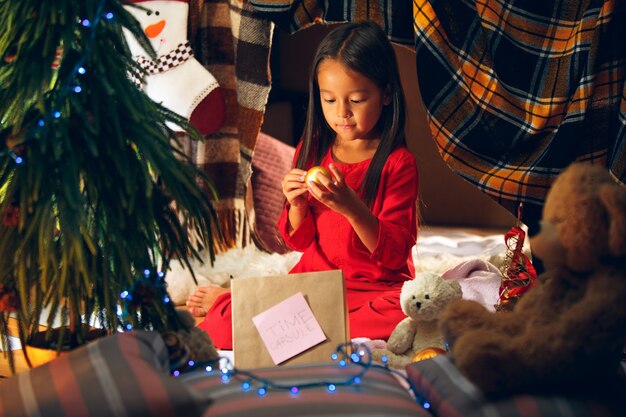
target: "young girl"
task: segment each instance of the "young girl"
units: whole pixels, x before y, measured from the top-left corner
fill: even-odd
[[[415,160],[407,148],[404,134],[405,106],[394,50],[382,30],[371,22],[343,24],[330,32],[319,45],[313,63],[309,85],[309,102],[303,139],[296,149],[295,166],[282,180],[283,192],[287,201],[278,222],[279,229],[286,243],[295,250],[303,252],[300,260],[289,273],[295,273],[341,269],[346,281],[351,337],[365,337],[373,339],[387,339],[398,322],[407,316],[400,309],[399,296],[403,282],[414,277],[411,249],[416,244],[418,176]],[[230,305],[230,293],[224,293],[216,299],[200,326],[210,334],[216,346],[223,349],[232,349]],[[318,174],[317,181],[305,181],[305,174],[313,165],[328,168],[330,175]],[[199,308],[206,303],[207,293],[201,293],[187,303],[191,308]]]

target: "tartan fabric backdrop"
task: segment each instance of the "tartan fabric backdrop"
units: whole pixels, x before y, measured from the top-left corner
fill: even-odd
[[[251,162],[270,90],[269,56],[274,23],[264,18],[245,1],[231,0],[189,0],[189,35],[196,57],[215,77],[223,90],[226,104],[226,120],[218,133],[207,135],[204,143],[184,141],[187,154],[191,156],[193,161],[207,173],[215,183],[219,199],[216,206],[219,223],[225,239],[224,245],[219,245],[216,250],[221,251],[233,247],[243,247],[250,243],[252,235],[253,215],[252,199],[248,185],[251,177]]]
[[[556,175],[567,165],[577,159],[605,165],[619,183],[626,182],[626,23],[625,2],[616,0],[561,1],[511,0],[415,0],[416,59],[420,90],[428,112],[431,130],[442,157],[452,169],[514,213],[519,203],[540,209],[548,189]],[[534,217],[540,215],[540,210],[535,210]]]

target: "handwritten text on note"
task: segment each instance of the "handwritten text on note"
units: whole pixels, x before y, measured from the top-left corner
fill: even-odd
[[[270,308],[252,319],[274,363],[279,364],[292,357],[326,340],[324,333],[309,306],[302,293],[297,293],[290,297]]]

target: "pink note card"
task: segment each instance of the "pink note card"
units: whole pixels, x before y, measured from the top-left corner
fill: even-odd
[[[326,337],[302,293],[297,293],[256,316],[252,319],[273,361],[277,365],[324,341]]]

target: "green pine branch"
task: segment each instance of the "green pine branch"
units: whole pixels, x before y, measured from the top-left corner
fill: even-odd
[[[122,292],[135,290],[139,281],[145,282],[144,271],[166,271],[171,260],[183,261],[190,269],[189,257],[200,257],[188,233],[191,229],[214,259],[214,239],[221,239],[211,201],[217,199],[214,186],[179,149],[176,133],[168,127],[168,122],[185,127],[192,138],[201,139],[200,135],[181,117],[154,102],[134,86],[129,75],[143,76],[132,58],[122,31],[123,26],[140,39],[146,51],[152,48],[138,24],[119,1],[107,0],[56,1],[0,0],[0,140],[0,331],[6,349],[9,308],[2,304],[3,291],[13,288],[17,296],[16,315],[19,320],[22,343],[34,334],[43,319],[51,326],[59,313],[63,322],[79,320],[87,324],[90,317],[97,316],[108,331],[114,332],[123,324],[160,330],[178,327],[171,303],[165,302],[166,291],[156,288],[154,297],[139,306],[135,303],[136,312],[125,318],[118,314],[125,301],[119,297]],[[84,327],[71,322],[80,342],[84,341]],[[48,317],[42,317],[45,306],[54,312]],[[162,277],[153,279],[155,287],[161,287]]]

